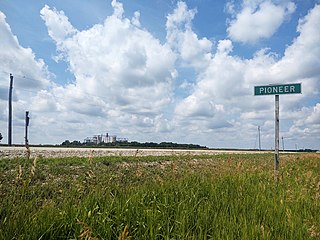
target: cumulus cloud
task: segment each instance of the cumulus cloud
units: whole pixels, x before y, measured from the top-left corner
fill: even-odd
[[[48,95],[46,100],[37,105],[37,110],[41,111],[41,106],[48,104],[59,117],[67,123],[80,125],[93,123],[97,124],[90,129],[89,135],[103,129],[112,129],[115,133],[124,134],[128,137],[137,136],[151,132],[167,132],[170,127],[169,121],[161,112],[173,102],[173,88],[177,72],[175,68],[176,55],[167,44],[163,44],[146,30],[142,28],[140,21],[140,13],[136,11],[131,19],[125,17],[123,6],[120,2],[113,0],[111,4],[113,8],[113,14],[109,16],[101,23],[81,31],[74,28],[64,12],[45,6],[40,12],[48,31],[49,35],[55,43],[57,48],[57,61],[64,61],[68,64],[70,72],[75,76],[75,82],[65,86],[55,86],[50,93],[41,93]],[[43,97],[39,94],[34,99],[34,107],[37,101]],[[63,112],[69,112],[70,116],[65,116]]]
[[[279,80],[292,81],[308,81],[311,85],[304,89],[306,94],[319,94],[320,83],[319,80],[320,70],[319,66],[320,62],[319,58],[320,54],[320,30],[318,26],[320,21],[320,5],[316,5],[309,13],[308,15],[300,19],[297,29],[299,36],[295,39],[291,45],[286,48],[283,58],[275,64],[271,69],[272,78],[275,78]],[[287,68],[287,72],[283,70]]]
[[[305,114],[300,102],[307,102],[310,98],[308,89],[313,89],[313,96],[319,89],[319,80],[320,74],[317,67],[319,64],[317,56],[319,56],[320,30],[315,25],[319,20],[319,6],[315,6],[305,18],[301,19],[298,28],[299,36],[287,48],[283,57],[279,59],[278,55],[267,49],[260,49],[250,60],[231,55],[233,47],[232,41],[227,39],[218,41],[216,48],[216,53],[211,56],[209,62],[203,70],[198,72],[196,82],[191,93],[177,104],[175,110],[176,115],[175,119],[178,125],[188,131],[194,131],[204,137],[209,132],[211,137],[218,139],[222,127],[224,134],[227,134],[230,141],[237,141],[230,136],[235,136],[239,139],[244,138],[248,139],[251,133],[253,137],[258,125],[262,126],[266,138],[272,141],[273,127],[274,98],[262,97],[258,98],[253,96],[253,86],[261,84],[296,82],[302,82],[306,95],[289,96],[281,99],[281,116],[290,119],[297,123],[307,116],[309,125],[306,129],[294,123],[290,131],[300,129],[300,134],[313,131],[319,133],[319,128],[310,126],[311,121],[318,115],[316,110],[312,113]],[[302,122],[307,126],[307,120]],[[263,3],[259,3],[260,8]],[[308,69],[303,69],[304,65]],[[246,136],[242,134],[246,131]],[[301,57],[303,52],[305,56]]]
[[[175,67],[174,69],[175,56],[171,50],[167,45],[163,45],[147,31],[140,28],[139,17],[139,13],[135,13],[134,19],[130,20],[123,16],[124,12],[122,4],[116,1],[112,1],[112,5],[114,9],[114,13],[105,20],[103,24],[98,24],[89,29],[82,31],[75,30],[63,12],[59,12],[46,6],[41,11],[41,15],[47,26],[50,35],[57,44],[57,48],[59,52],[66,56],[65,61],[68,62],[70,70],[74,75],[76,79],[75,86],[83,91],[92,95],[103,96],[104,101],[113,103],[115,108],[122,110],[124,112],[143,112],[156,113],[163,107],[170,103],[172,96],[172,87],[175,76]]]
[[[0,34],[1,38],[0,45],[1,50],[0,55],[0,62],[1,70],[6,72],[0,72],[1,76],[0,81],[1,85],[4,86],[8,85],[9,79],[9,73],[12,72],[20,76],[15,81],[15,86],[18,87],[33,89],[39,89],[45,87],[47,87],[50,83],[48,79],[50,76],[46,65],[42,59],[36,59],[36,58],[32,50],[33,49],[21,47],[16,36],[14,36],[12,32],[10,27],[6,21],[6,16],[0,10]],[[0,89],[0,93],[5,90]],[[26,75],[29,78],[22,77]],[[4,98],[2,95],[0,98]]]
[[[46,25],[48,26],[48,30],[49,36],[55,40],[58,43],[64,40],[69,37],[71,37],[78,32],[73,28],[68,19],[65,15],[63,11],[57,11],[55,8],[53,11],[48,7],[50,6],[45,5],[40,12],[42,16],[42,18],[44,18],[43,16],[46,16],[45,21],[46,19]]]
[[[173,13],[168,15],[166,24],[167,36],[167,42],[171,47],[180,57],[185,65],[193,67],[199,69],[206,67],[210,60],[211,54],[212,42],[205,38],[198,39],[198,37],[192,30],[192,21],[194,17],[197,12],[195,9],[189,10],[185,2],[177,2],[177,6]]]
[[[275,83],[302,82],[303,94],[292,97],[288,96],[281,98],[281,121],[286,137],[302,137],[314,147],[320,135],[319,118],[319,82],[320,30],[318,26],[320,19],[320,8],[317,4],[306,16],[302,17],[297,28],[298,37],[287,46],[285,52],[277,54],[270,49],[260,49],[250,58],[242,58],[235,55],[233,50],[236,46],[233,41],[252,43],[271,36],[294,10],[296,6],[289,1],[244,1],[239,11],[233,1],[226,8],[233,18],[229,25],[228,31],[230,39],[218,39],[215,43],[204,37],[199,37],[193,29],[192,22],[197,13],[197,9],[189,9],[186,3],[179,1],[173,11],[166,16],[166,38],[163,44],[142,26],[139,12],[135,12],[130,18],[126,17],[123,6],[120,2],[112,0],[113,13],[100,23],[81,31],[74,27],[64,12],[44,5],[40,13],[48,32],[57,49],[56,61],[66,61],[69,71],[76,77],[74,82],[60,86],[49,81],[50,74],[43,60],[37,59],[31,49],[22,47],[6,22],[4,14],[0,12],[0,30],[1,38],[0,67],[19,74],[16,78],[15,107],[16,131],[23,131],[24,110],[31,110],[31,135],[35,143],[39,139],[51,139],[55,143],[71,137],[80,140],[86,136],[107,131],[127,137],[131,140],[192,142],[217,147],[253,147],[258,125],[262,128],[264,140],[272,143],[273,129],[274,99],[270,97],[253,97],[253,85]],[[8,72],[3,75],[0,71],[0,106],[1,110],[0,119],[1,129],[6,127],[7,86],[8,82]],[[189,71],[194,74],[195,78],[180,79],[175,83],[177,77]],[[29,88],[30,92],[25,92],[23,88]],[[244,28],[233,29],[237,25]],[[261,28],[263,32],[259,32],[256,28]],[[23,67],[26,61],[28,67]]]
[[[293,142],[296,144],[296,148],[306,148],[307,146],[314,145],[314,148],[319,148],[320,136],[320,104],[318,103],[313,107],[303,107],[300,111],[292,112],[291,111],[291,115],[293,115],[294,121],[287,132],[285,134],[285,138],[288,143]],[[297,143],[300,143],[299,147]]]
[[[1,114],[0,121],[0,130],[4,138],[7,138],[5,130],[7,125],[8,110],[7,106],[9,86],[9,73],[14,73],[13,96],[13,105],[14,109],[13,114],[14,124],[19,127],[23,126],[24,116],[26,110],[29,110],[29,105],[25,98],[32,95],[31,91],[37,92],[39,89],[48,88],[53,84],[49,80],[52,76],[47,69],[46,65],[42,59],[37,59],[31,48],[23,48],[19,42],[17,37],[13,34],[9,25],[6,21],[6,15],[0,11],[0,34],[1,38],[0,43],[0,101]],[[17,135],[17,131],[13,131],[13,135]]]
[[[320,125],[320,103],[317,103],[315,107],[313,107],[311,114],[306,118],[305,122],[308,124]]]
[[[295,11],[296,7],[293,2],[286,2],[282,4],[276,4],[269,0],[267,1],[244,1],[242,10],[236,14],[234,19],[231,20],[227,29],[228,35],[232,40],[237,41],[244,43],[254,43],[261,39],[269,38],[275,33],[285,20],[287,16],[289,16]],[[227,5],[228,12],[235,14],[235,11],[232,3],[229,2]]]

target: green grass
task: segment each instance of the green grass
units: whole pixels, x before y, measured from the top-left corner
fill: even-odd
[[[124,239],[320,239],[320,154],[295,154],[281,155],[279,182],[275,182],[273,176],[273,154],[249,154],[227,155],[205,156],[125,157],[37,159],[37,162],[25,159],[0,159],[0,239],[117,239],[122,233]],[[31,172],[32,165],[36,171]]]

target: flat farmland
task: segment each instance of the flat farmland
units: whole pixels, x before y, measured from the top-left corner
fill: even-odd
[[[1,148],[0,167],[0,239],[161,239],[320,239],[320,153],[284,153],[280,155],[280,168],[278,182],[273,179],[273,153],[240,153],[208,151],[114,149],[56,149],[52,150],[31,148],[31,158],[26,157],[24,148],[18,149]]]

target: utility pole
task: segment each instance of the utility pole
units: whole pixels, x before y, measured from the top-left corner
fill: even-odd
[[[261,151],[261,144],[260,131],[260,126],[258,126],[258,130],[259,144],[259,151]]]
[[[13,82],[13,76],[10,72],[10,79],[9,96],[9,114],[8,119],[9,117],[8,122],[8,146],[11,146],[12,144],[12,98]]]
[[[283,153],[285,148],[284,145],[284,137],[282,135],[282,141]]]
[[[31,152],[29,147],[28,138],[28,134],[29,118],[29,111],[26,111],[25,122],[25,146],[27,150],[26,152],[27,156],[27,159],[31,158],[30,157]]]
[[[28,133],[29,119],[30,121],[29,115],[29,111],[26,111],[25,122],[25,145],[28,146]]]

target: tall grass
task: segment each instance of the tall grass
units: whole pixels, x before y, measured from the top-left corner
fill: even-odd
[[[33,159],[0,160],[1,175],[0,180],[0,239],[320,239],[320,156],[316,154],[282,155],[279,183],[275,183],[272,174],[273,155],[268,154],[252,155],[188,156],[162,157],[115,157],[87,159],[83,158],[47,159],[38,159],[35,165]]]

